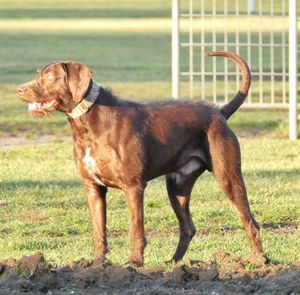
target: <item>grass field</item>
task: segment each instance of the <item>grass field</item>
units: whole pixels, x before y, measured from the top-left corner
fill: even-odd
[[[15,137],[20,135],[26,138],[33,139],[43,135],[54,135],[59,141],[61,137],[70,136],[70,130],[65,115],[58,113],[53,114],[48,118],[44,120],[37,120],[30,117],[27,112],[27,105],[20,102],[16,95],[15,86],[0,86],[0,122],[0,138],[11,136]],[[240,136],[247,137],[258,136],[264,138],[279,138],[283,139],[288,138],[288,112],[285,110],[240,110],[230,118],[229,124]],[[166,94],[170,88],[170,84],[165,82],[123,83],[110,82],[105,85],[113,89],[116,94],[127,98],[131,98],[138,101],[146,101],[160,98],[161,99],[167,98]]]
[[[143,101],[169,98],[171,93],[170,46],[169,18],[171,1],[150,0],[116,1],[83,1],[0,0],[0,139],[6,137],[22,137],[34,139],[44,135],[54,135],[56,142],[39,145],[0,147],[0,200],[7,200],[7,205],[0,208],[0,246],[1,258],[18,257],[38,251],[43,251],[48,259],[58,265],[83,257],[92,258],[92,241],[90,219],[83,195],[83,189],[72,159],[72,144],[61,143],[61,138],[71,134],[64,115],[56,114],[45,120],[33,120],[28,116],[25,104],[20,103],[15,91],[16,86],[33,78],[37,69],[53,60],[78,60],[91,66],[94,71],[94,79],[103,85],[110,87],[118,96]],[[239,110],[230,120],[229,124],[238,134],[246,138],[241,140],[244,171],[252,209],[262,227],[262,234],[266,252],[274,262],[293,263],[299,255],[300,243],[300,179],[299,142],[288,142],[288,112],[283,110]],[[198,232],[190,247],[187,258],[206,260],[216,251],[228,251],[245,256],[248,252],[248,244],[243,230],[234,210],[222,194],[212,176],[206,172],[195,187],[192,202],[192,212]],[[147,267],[157,265],[170,258],[177,244],[177,222],[168,202],[163,177],[149,183],[146,193],[145,206],[147,236],[149,243],[145,255]],[[110,252],[109,257],[115,263],[122,264],[126,261],[129,250],[127,211],[124,198],[119,190],[110,190],[108,198],[108,219]],[[252,71],[258,70],[258,56],[253,50]],[[207,100],[212,98],[212,84],[208,81],[206,85]],[[222,97],[223,85],[220,79],[216,88],[218,99]],[[251,93],[254,100],[258,92],[258,83],[254,80]],[[182,68],[187,69],[188,60],[185,55],[182,60]],[[282,62],[279,52],[275,68],[280,68]],[[268,65],[269,51],[264,51],[264,62]],[[269,87],[269,79],[265,79],[264,88],[267,94]],[[234,42],[235,34],[230,32],[229,39]],[[279,7],[279,1],[275,1],[275,14]],[[236,92],[236,84],[232,83],[232,93]],[[239,5],[246,7],[246,0],[242,0]],[[277,94],[282,91],[278,81]],[[264,9],[267,9],[267,1],[263,1]],[[224,37],[220,33],[216,39],[220,40]],[[212,1],[205,1],[205,5],[210,6]],[[154,25],[150,22],[154,19],[159,22]],[[228,9],[234,12],[234,4]],[[188,84],[183,82],[184,92]],[[275,34],[275,40],[282,37]],[[255,31],[251,37],[257,38]],[[212,67],[208,61],[208,69]]]
[[[0,208],[0,227],[1,241],[0,246],[1,258],[18,257],[39,250],[44,252],[47,258],[59,265],[81,257],[92,258],[92,241],[90,219],[83,195],[83,190],[72,159],[72,147],[68,144],[58,143],[35,146],[9,148],[0,150],[1,199],[7,200],[8,205]],[[273,261],[292,263],[298,258],[300,245],[299,226],[300,208],[299,204],[300,184],[299,174],[300,170],[299,152],[300,144],[277,140],[242,140],[243,167],[252,209],[262,227],[262,235],[266,252]],[[187,257],[191,259],[207,260],[214,251],[227,251],[246,256],[249,249],[246,237],[235,211],[224,197],[211,174],[205,173],[196,184],[192,199],[192,213],[198,232],[190,247]],[[177,241],[177,221],[168,201],[163,177],[149,183],[145,198],[145,225],[149,242],[145,256],[147,266],[157,265],[168,259],[175,249]],[[123,194],[117,190],[110,190],[108,197],[108,220],[110,253],[108,258],[117,263],[124,264],[129,250],[128,229],[128,215]]]
[[[22,18],[26,17],[31,18],[89,18],[97,17],[106,18],[112,17],[119,18],[124,18],[132,17],[136,18],[143,17],[169,17],[171,10],[171,1],[151,0],[140,1],[138,0],[100,0],[96,1],[90,0],[85,1],[83,5],[81,0],[65,0],[61,1],[57,0],[52,1],[30,0],[25,1],[15,0],[0,0],[1,7],[0,14],[0,18]],[[274,8],[273,8],[275,15],[282,9],[282,0],[273,0]],[[270,11],[271,1],[261,1],[262,8],[262,12]],[[236,1],[228,1],[228,13],[234,13],[236,8]],[[240,0],[238,3],[239,7],[243,12],[247,12],[247,0]],[[188,11],[189,0],[181,0],[180,3],[183,11]],[[213,0],[203,1],[205,11],[211,10]],[[223,11],[224,1],[220,1],[216,11],[219,12]],[[201,1],[194,1],[194,8],[200,10]],[[288,9],[288,3],[286,0],[284,6],[286,12]],[[256,3],[257,10],[260,4]],[[296,10],[300,10],[299,5]]]

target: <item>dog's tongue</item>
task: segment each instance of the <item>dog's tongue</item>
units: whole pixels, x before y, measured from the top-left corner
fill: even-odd
[[[33,103],[29,103],[28,107],[28,111],[34,111],[40,109],[40,103],[34,102]]]

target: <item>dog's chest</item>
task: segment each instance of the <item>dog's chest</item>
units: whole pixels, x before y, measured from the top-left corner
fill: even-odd
[[[85,155],[82,161],[86,170],[96,183],[103,186],[105,185],[101,180],[99,175],[101,175],[101,173],[97,165],[96,161],[91,154],[91,147],[87,147],[85,150]]]

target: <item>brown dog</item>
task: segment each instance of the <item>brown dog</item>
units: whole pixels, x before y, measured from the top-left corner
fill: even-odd
[[[130,263],[137,266],[143,265],[143,254],[146,243],[144,228],[144,214],[143,209],[144,191],[147,181],[162,175],[166,175],[166,182],[170,201],[179,221],[180,233],[179,243],[172,259],[177,261],[182,259],[196,231],[189,209],[190,196],[195,181],[205,170],[212,171],[223,191],[235,206],[244,225],[254,256],[258,261],[264,257],[260,239],[259,227],[250,211],[245,187],[241,172],[241,162],[239,145],[236,137],[225,121],[236,111],[246,98],[251,80],[249,68],[243,60],[235,54],[227,52],[211,52],[209,56],[222,56],[230,58],[239,64],[243,77],[240,89],[232,101],[220,108],[203,101],[170,101],[143,104],[121,100],[112,95],[109,91],[98,86],[91,78],[91,70],[84,65],[76,62],[58,62],[47,65],[39,71],[36,79],[18,88],[21,100],[29,103],[29,111],[33,116],[42,117],[56,110],[66,113],[72,130],[74,145],[74,156],[85,186],[86,197],[92,219],[95,257],[103,256],[107,251],[106,216],[106,200],[107,186],[121,189],[125,194],[130,214],[130,228],[131,248]]]

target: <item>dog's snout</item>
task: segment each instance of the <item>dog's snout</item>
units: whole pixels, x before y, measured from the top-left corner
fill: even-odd
[[[17,90],[20,96],[22,96],[26,93],[27,89],[28,88],[24,85],[22,85],[18,87]]]

